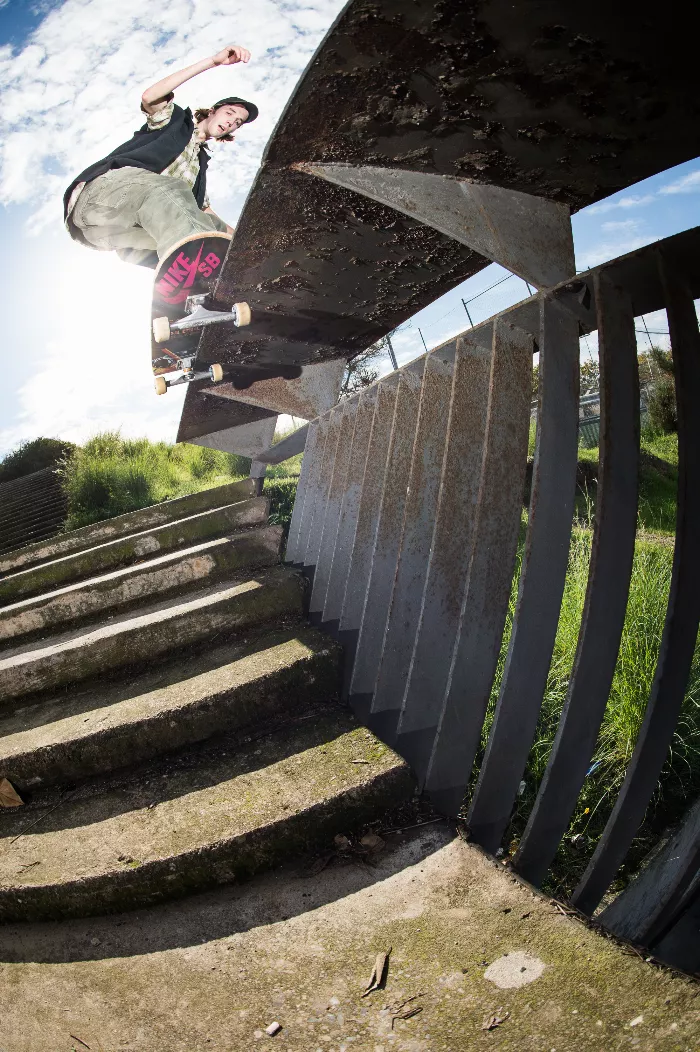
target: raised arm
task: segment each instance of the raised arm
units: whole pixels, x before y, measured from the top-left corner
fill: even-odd
[[[147,88],[142,95],[142,107],[145,112],[152,113],[156,111],[165,98],[173,92],[182,84],[206,70],[222,65],[231,65],[240,62],[248,63],[250,56],[250,52],[241,46],[230,44],[212,57],[203,59],[183,69],[171,74]]]

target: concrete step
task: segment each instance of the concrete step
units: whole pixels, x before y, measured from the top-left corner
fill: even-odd
[[[48,542],[38,542],[3,556],[0,560],[0,574],[7,574],[101,544],[107,541],[162,525],[216,507],[221,507],[253,497],[255,493],[255,483],[248,478],[226,485],[212,488],[100,522],[66,533]]]
[[[302,708],[329,700],[338,694],[340,651],[328,638],[297,622],[284,630],[280,629],[215,647],[201,654],[184,656],[121,682],[82,685],[67,694],[59,694],[0,717],[0,771],[21,793],[56,784],[73,782],[133,764],[279,714],[295,715]]]
[[[135,562],[146,557],[180,549],[206,539],[227,534],[233,529],[266,524],[268,513],[268,501],[261,496],[203,512],[121,538],[103,542],[97,546],[73,553],[12,574],[0,580],[0,605],[41,594],[66,584],[79,581]]]
[[[250,1052],[255,1049],[348,1052],[483,1052],[692,1052],[698,1048],[698,986],[692,980],[659,967],[559,910],[439,823],[402,833],[386,833],[389,822],[378,828],[386,845],[371,865],[331,863],[320,871],[295,859],[248,882],[131,913],[32,925],[5,925],[2,930],[2,1047],[5,1052],[60,1052],[87,1047],[106,1052]],[[378,952],[391,949],[384,985],[362,998]],[[270,1039],[264,1031],[275,1020],[283,1029]],[[495,1015],[504,1021],[489,1032],[484,1029]]]
[[[27,695],[49,691],[121,668],[140,665],[170,651],[212,641],[218,636],[224,638],[280,617],[302,615],[302,582],[298,575],[282,567],[257,573],[254,578],[233,583],[226,581],[199,591],[184,601],[176,596],[133,614],[124,614],[99,627],[88,626],[53,638],[50,646],[40,642],[5,649],[0,663],[0,708]]]
[[[234,883],[293,854],[328,841],[334,833],[348,830],[409,798],[414,789],[408,766],[342,709],[311,712],[244,746],[226,736],[139,769],[87,782],[68,793],[48,789],[28,806],[0,813],[0,921],[27,920],[92,914],[132,908],[220,884]]]
[[[30,635],[44,634],[61,626],[92,620],[116,608],[122,611],[147,599],[177,591],[180,595],[189,590],[217,580],[243,569],[274,565],[279,559],[283,530],[278,525],[249,528],[228,536],[212,540],[68,586],[0,608],[0,643]]]

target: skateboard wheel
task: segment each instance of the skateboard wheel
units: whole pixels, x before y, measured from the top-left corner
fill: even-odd
[[[236,320],[235,324],[239,327],[248,326],[251,322],[251,310],[249,304],[246,302],[234,303],[234,307],[236,315]]]
[[[166,317],[160,317],[154,319],[152,324],[153,336],[156,343],[160,343],[164,342],[170,338],[170,328],[169,319]]]
[[[210,373],[212,381],[216,383],[223,379],[223,370],[220,364],[217,363],[210,366]]]
[[[162,395],[166,393],[168,388],[167,382],[163,376],[159,376],[155,378],[154,384],[155,390],[157,395]]]

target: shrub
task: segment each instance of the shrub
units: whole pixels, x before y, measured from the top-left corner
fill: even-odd
[[[674,380],[665,375],[650,386],[647,402],[647,410],[650,422],[653,429],[665,434],[676,432],[678,427],[675,387]]]
[[[118,432],[104,432],[89,439],[82,448],[77,450],[64,469],[65,487],[68,499],[68,516],[65,528],[69,530],[227,482],[248,474],[249,461],[231,454],[194,445],[183,444],[174,446],[164,442],[154,443],[145,438],[122,439]]]
[[[272,524],[281,524],[284,528],[284,536],[288,535],[298,482],[297,476],[290,478],[276,478],[266,479],[263,490],[264,495],[270,499],[270,513],[268,521]]]
[[[47,468],[57,466],[70,457],[77,447],[73,443],[58,439],[40,437],[33,440],[21,443],[18,448],[6,455],[0,463],[0,483],[4,483]]]

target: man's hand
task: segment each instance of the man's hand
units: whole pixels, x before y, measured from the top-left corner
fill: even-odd
[[[227,46],[213,57],[213,61],[215,65],[232,65],[240,62],[247,63],[250,58],[250,52],[246,49],[238,45],[227,45]]]

